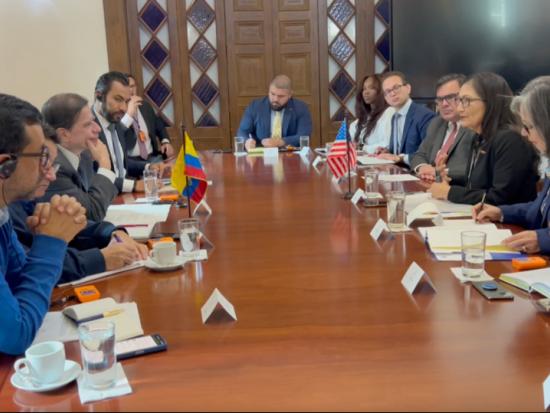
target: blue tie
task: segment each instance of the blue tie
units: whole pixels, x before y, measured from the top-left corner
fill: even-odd
[[[399,113],[395,113],[392,118],[392,122],[391,137],[389,151],[393,154],[399,154],[400,152],[399,137],[399,130],[398,126],[399,118],[401,115]]]

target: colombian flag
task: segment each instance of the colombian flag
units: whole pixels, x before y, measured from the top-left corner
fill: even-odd
[[[189,196],[191,200],[196,203],[200,203],[204,196],[207,188],[206,176],[202,167],[200,160],[191,140],[185,131],[185,146],[186,152],[184,157],[183,146],[181,148],[172,171],[171,184],[180,193],[184,196]],[[188,188],[186,177],[188,177],[189,184]]]

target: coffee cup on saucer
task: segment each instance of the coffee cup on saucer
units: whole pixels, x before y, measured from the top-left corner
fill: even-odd
[[[154,246],[151,252],[151,257],[155,264],[162,266],[168,266],[174,264],[177,256],[176,242],[157,242]]]
[[[56,382],[61,378],[64,372],[65,364],[65,350],[63,342],[53,341],[48,341],[31,346],[25,353],[25,358],[18,359],[14,364],[14,369],[18,375],[28,382],[39,384],[47,384]]]

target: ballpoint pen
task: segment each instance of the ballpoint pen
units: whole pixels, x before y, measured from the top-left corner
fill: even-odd
[[[78,320],[77,321],[78,324],[80,324],[100,319],[114,316],[120,314],[124,312],[124,309],[120,308],[121,309],[116,309],[108,311],[95,315]]]
[[[484,192],[481,202],[478,214],[481,213],[484,207],[486,196],[487,192]],[[477,222],[477,219],[476,220]]]

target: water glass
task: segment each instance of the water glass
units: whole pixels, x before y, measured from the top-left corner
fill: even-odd
[[[191,252],[198,251],[200,248],[199,242],[200,238],[200,229],[199,220],[195,218],[186,218],[178,221],[178,226],[180,235],[180,239],[181,247],[183,252]]]
[[[242,137],[234,137],[234,152],[237,154],[245,153],[245,139]]]
[[[405,193],[401,191],[392,191],[387,193],[387,223],[390,231],[397,231],[405,229],[405,211],[404,207],[405,203]]]
[[[143,173],[144,186],[145,192],[145,197],[147,201],[154,201],[158,200],[159,180],[158,171],[150,169],[145,169]]]
[[[108,388],[114,385],[116,377],[115,336],[115,326],[113,322],[101,320],[83,324],[78,327],[80,347],[84,371],[84,378],[86,386],[96,389],[103,389]]]
[[[300,149],[307,148],[309,148],[309,136],[300,136],[299,141],[300,145]]]
[[[375,170],[366,170],[364,174],[365,184],[365,194],[364,203],[369,206],[375,206],[379,204],[379,200],[378,196],[379,192],[378,187],[378,172]]]
[[[478,231],[463,231],[461,234],[462,269],[463,276],[467,278],[478,278],[483,274],[484,270],[485,257],[486,235],[484,232]]]

